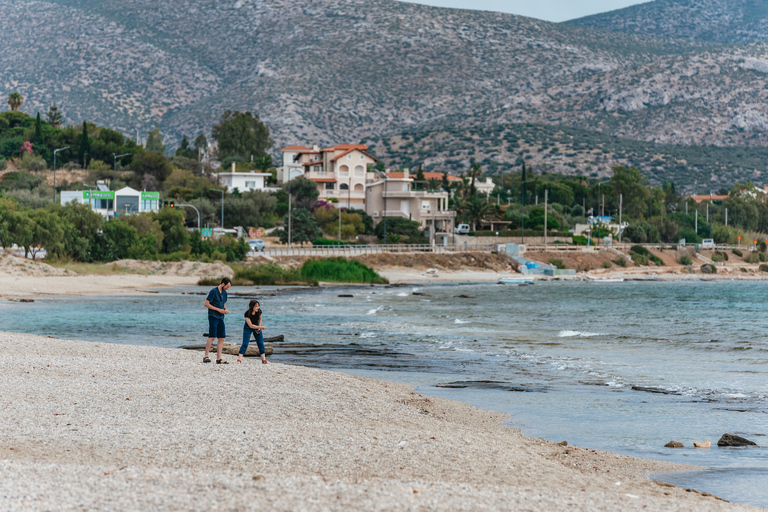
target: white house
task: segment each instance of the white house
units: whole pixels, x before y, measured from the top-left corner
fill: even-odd
[[[266,181],[271,175],[270,173],[248,172],[223,172],[218,175],[220,184],[227,187],[228,193],[232,193],[236,188],[240,192],[245,192],[257,190],[268,191],[275,191],[278,189],[266,187]]]
[[[61,191],[61,205],[74,201],[81,204],[88,204],[96,212],[107,218],[128,214],[159,210],[160,204],[159,192],[140,192],[130,187],[126,187],[117,191],[103,190]]]

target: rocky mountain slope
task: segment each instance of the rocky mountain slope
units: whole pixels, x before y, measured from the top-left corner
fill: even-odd
[[[768,40],[768,4],[763,0],[656,0],[622,9],[590,16],[567,22],[571,25],[594,28],[604,30],[677,38],[693,39],[731,44],[739,44],[764,41]]]
[[[182,134],[206,133],[226,108],[255,111],[270,126],[276,145],[351,142],[407,132],[439,132],[445,128],[476,130],[490,126],[531,123],[594,131],[606,135],[667,144],[735,145],[760,146],[768,143],[768,44],[729,46],[693,40],[672,40],[551,23],[507,14],[437,8],[388,0],[181,0],[173,3],[142,0],[0,0],[0,95],[17,90],[27,99],[22,109],[34,113],[56,100],[71,122],[87,120],[116,127],[130,136],[159,124],[171,144]],[[518,157],[499,154],[494,160],[499,166],[511,166]]]

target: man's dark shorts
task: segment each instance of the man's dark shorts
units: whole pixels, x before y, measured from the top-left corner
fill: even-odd
[[[209,338],[225,338],[226,336],[224,319],[213,318],[213,317],[208,316],[209,326]]]

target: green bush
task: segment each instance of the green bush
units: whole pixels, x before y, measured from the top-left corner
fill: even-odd
[[[603,263],[603,267],[607,269],[611,268],[612,266],[612,262],[610,261],[604,261]]]
[[[566,267],[562,259],[555,258],[551,258],[549,261],[550,264],[553,265],[559,269],[565,269]]]
[[[622,257],[621,257],[616,260],[612,260],[613,262],[614,263],[622,267],[626,267],[627,266],[627,262],[626,258]]]
[[[580,235],[576,236],[573,236],[572,239],[574,244],[577,245],[581,246],[585,246],[587,245],[589,241],[587,237]]]
[[[301,276],[298,270],[294,269],[287,270],[274,263],[267,263],[249,266],[245,266],[237,265],[232,267],[235,273],[233,280],[233,285],[240,286],[294,284],[307,284],[318,285],[315,280],[305,278]]]
[[[701,266],[701,269],[702,273],[709,274],[716,274],[717,270],[715,266],[711,264],[705,264]]]
[[[326,259],[310,259],[298,270],[303,279],[318,281],[352,283],[369,283],[388,284],[388,281],[380,276],[372,269],[355,260],[349,260],[342,258],[330,258]]]
[[[767,253],[760,252],[759,251],[758,256],[760,262],[764,262],[768,261],[768,255],[765,254]]]
[[[637,253],[631,250],[629,254],[635,265],[639,266],[643,265],[644,266],[648,265],[648,258],[645,256]]]
[[[759,271],[764,272],[768,272],[768,264],[761,264],[759,267]]]
[[[323,238],[320,238],[313,241],[312,243],[314,247],[329,246],[338,246],[359,245],[365,245],[358,242],[348,242],[336,240],[332,240]]]
[[[661,260],[658,256],[651,254],[649,254],[648,259],[658,266],[665,266],[665,264],[663,260]]]
[[[711,260],[712,259],[715,262],[723,262],[724,260],[723,256],[718,252],[715,252],[712,256]]]
[[[688,266],[692,265],[692,261],[690,257],[686,255],[682,255],[678,260],[678,264],[679,263],[682,265]]]
[[[743,257],[743,254],[741,250],[737,249],[733,249],[732,252],[734,254],[740,257]]]
[[[650,256],[650,252],[645,247],[638,245],[635,245],[631,246],[630,251],[635,253],[646,257]]]
[[[753,264],[755,263],[759,263],[760,259],[757,252],[750,252],[744,259],[745,262]]]

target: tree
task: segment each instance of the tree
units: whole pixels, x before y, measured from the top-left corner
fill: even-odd
[[[471,197],[467,202],[464,210],[463,217],[466,220],[472,223],[473,230],[476,230],[478,224],[495,214],[494,208],[484,200],[477,197]]]
[[[318,198],[319,192],[315,183],[307,179],[300,176],[282,185],[283,190],[289,191],[293,199],[293,208],[304,208],[309,210]]]
[[[182,250],[188,244],[190,235],[184,225],[185,215],[184,210],[173,208],[162,208],[157,215],[159,223],[163,233],[163,237],[162,244],[164,253],[168,254]]]
[[[10,107],[12,111],[18,111],[23,103],[24,98],[18,92],[14,92],[9,95],[7,102]]]
[[[646,180],[637,168],[633,167],[628,168],[623,166],[613,167],[613,175],[610,181],[614,194],[617,198],[621,194],[623,198],[624,208],[629,217],[635,219],[642,218],[646,211],[646,201],[650,194],[644,185]]]
[[[144,151],[133,157],[131,164],[131,168],[140,180],[144,180],[145,176],[150,176],[154,178],[157,183],[163,182],[172,171],[169,161],[162,154],[152,151]]]
[[[472,164],[469,171],[469,174],[471,178],[470,195],[474,196],[476,192],[476,188],[475,183],[476,179],[482,176],[483,172],[479,164]]]
[[[266,154],[262,156],[255,158],[254,163],[256,169],[262,172],[266,172],[273,167],[273,160],[271,155]]]
[[[291,211],[291,227],[291,241],[301,243],[302,245],[306,242],[310,242],[322,237],[322,231],[317,225],[313,216],[308,209],[303,208],[299,208]],[[283,229],[280,233],[280,241],[287,244],[288,238],[288,231]],[[289,226],[287,217],[284,221],[284,226]]]
[[[162,155],[165,153],[165,147],[162,143],[162,135],[158,126],[157,125],[154,129],[149,132],[147,141],[146,146],[146,151],[152,151],[158,153]]]
[[[88,134],[88,127],[86,122],[84,121],[81,135],[79,141],[78,160],[82,162],[83,167],[85,170],[87,163],[87,159],[90,154],[91,144],[91,140]]]
[[[266,153],[266,149],[272,146],[272,141],[269,136],[269,129],[260,121],[258,116],[248,112],[242,113],[238,111],[233,112],[227,109],[219,123],[213,126],[212,136],[218,143],[218,155],[220,160],[239,155],[247,160],[251,157],[263,157]]]
[[[428,239],[424,236],[419,222],[399,217],[387,217],[386,224],[387,236],[394,234],[404,238],[406,243],[414,244],[429,243]],[[379,240],[384,240],[384,222],[382,221],[374,228],[374,233]]]
[[[51,124],[55,128],[60,129],[63,121],[63,117],[58,108],[55,104],[54,104],[49,107],[49,111],[46,114],[46,118],[49,124]]]
[[[195,149],[191,148],[187,139],[186,135],[184,135],[180,145],[175,152],[175,156],[185,157],[191,159],[196,159],[197,155]]]
[[[35,129],[33,141],[34,145],[41,149],[44,144],[44,139],[42,129],[42,124],[40,114],[38,111],[35,122]]]
[[[97,234],[102,227],[104,221],[102,216],[95,212],[87,205],[78,203],[74,201],[60,208],[59,216],[62,220],[64,227],[63,244],[61,256],[72,258],[79,261],[92,261],[91,247],[95,240]]]
[[[61,224],[61,220],[57,214],[47,209],[31,210],[28,214],[33,224],[32,234],[28,250],[32,254],[33,262],[38,252],[42,249],[46,249],[47,252],[55,253],[59,251],[63,246],[64,231]]]
[[[208,141],[204,134],[200,133],[202,134],[198,135],[194,141],[195,155],[195,159],[199,154],[200,150],[207,150],[208,146]]]
[[[227,197],[226,202],[226,212],[225,221],[228,226],[260,227],[264,224],[264,216],[274,211],[277,203],[277,198],[272,194],[261,191],[256,190],[242,193],[240,197]]]

